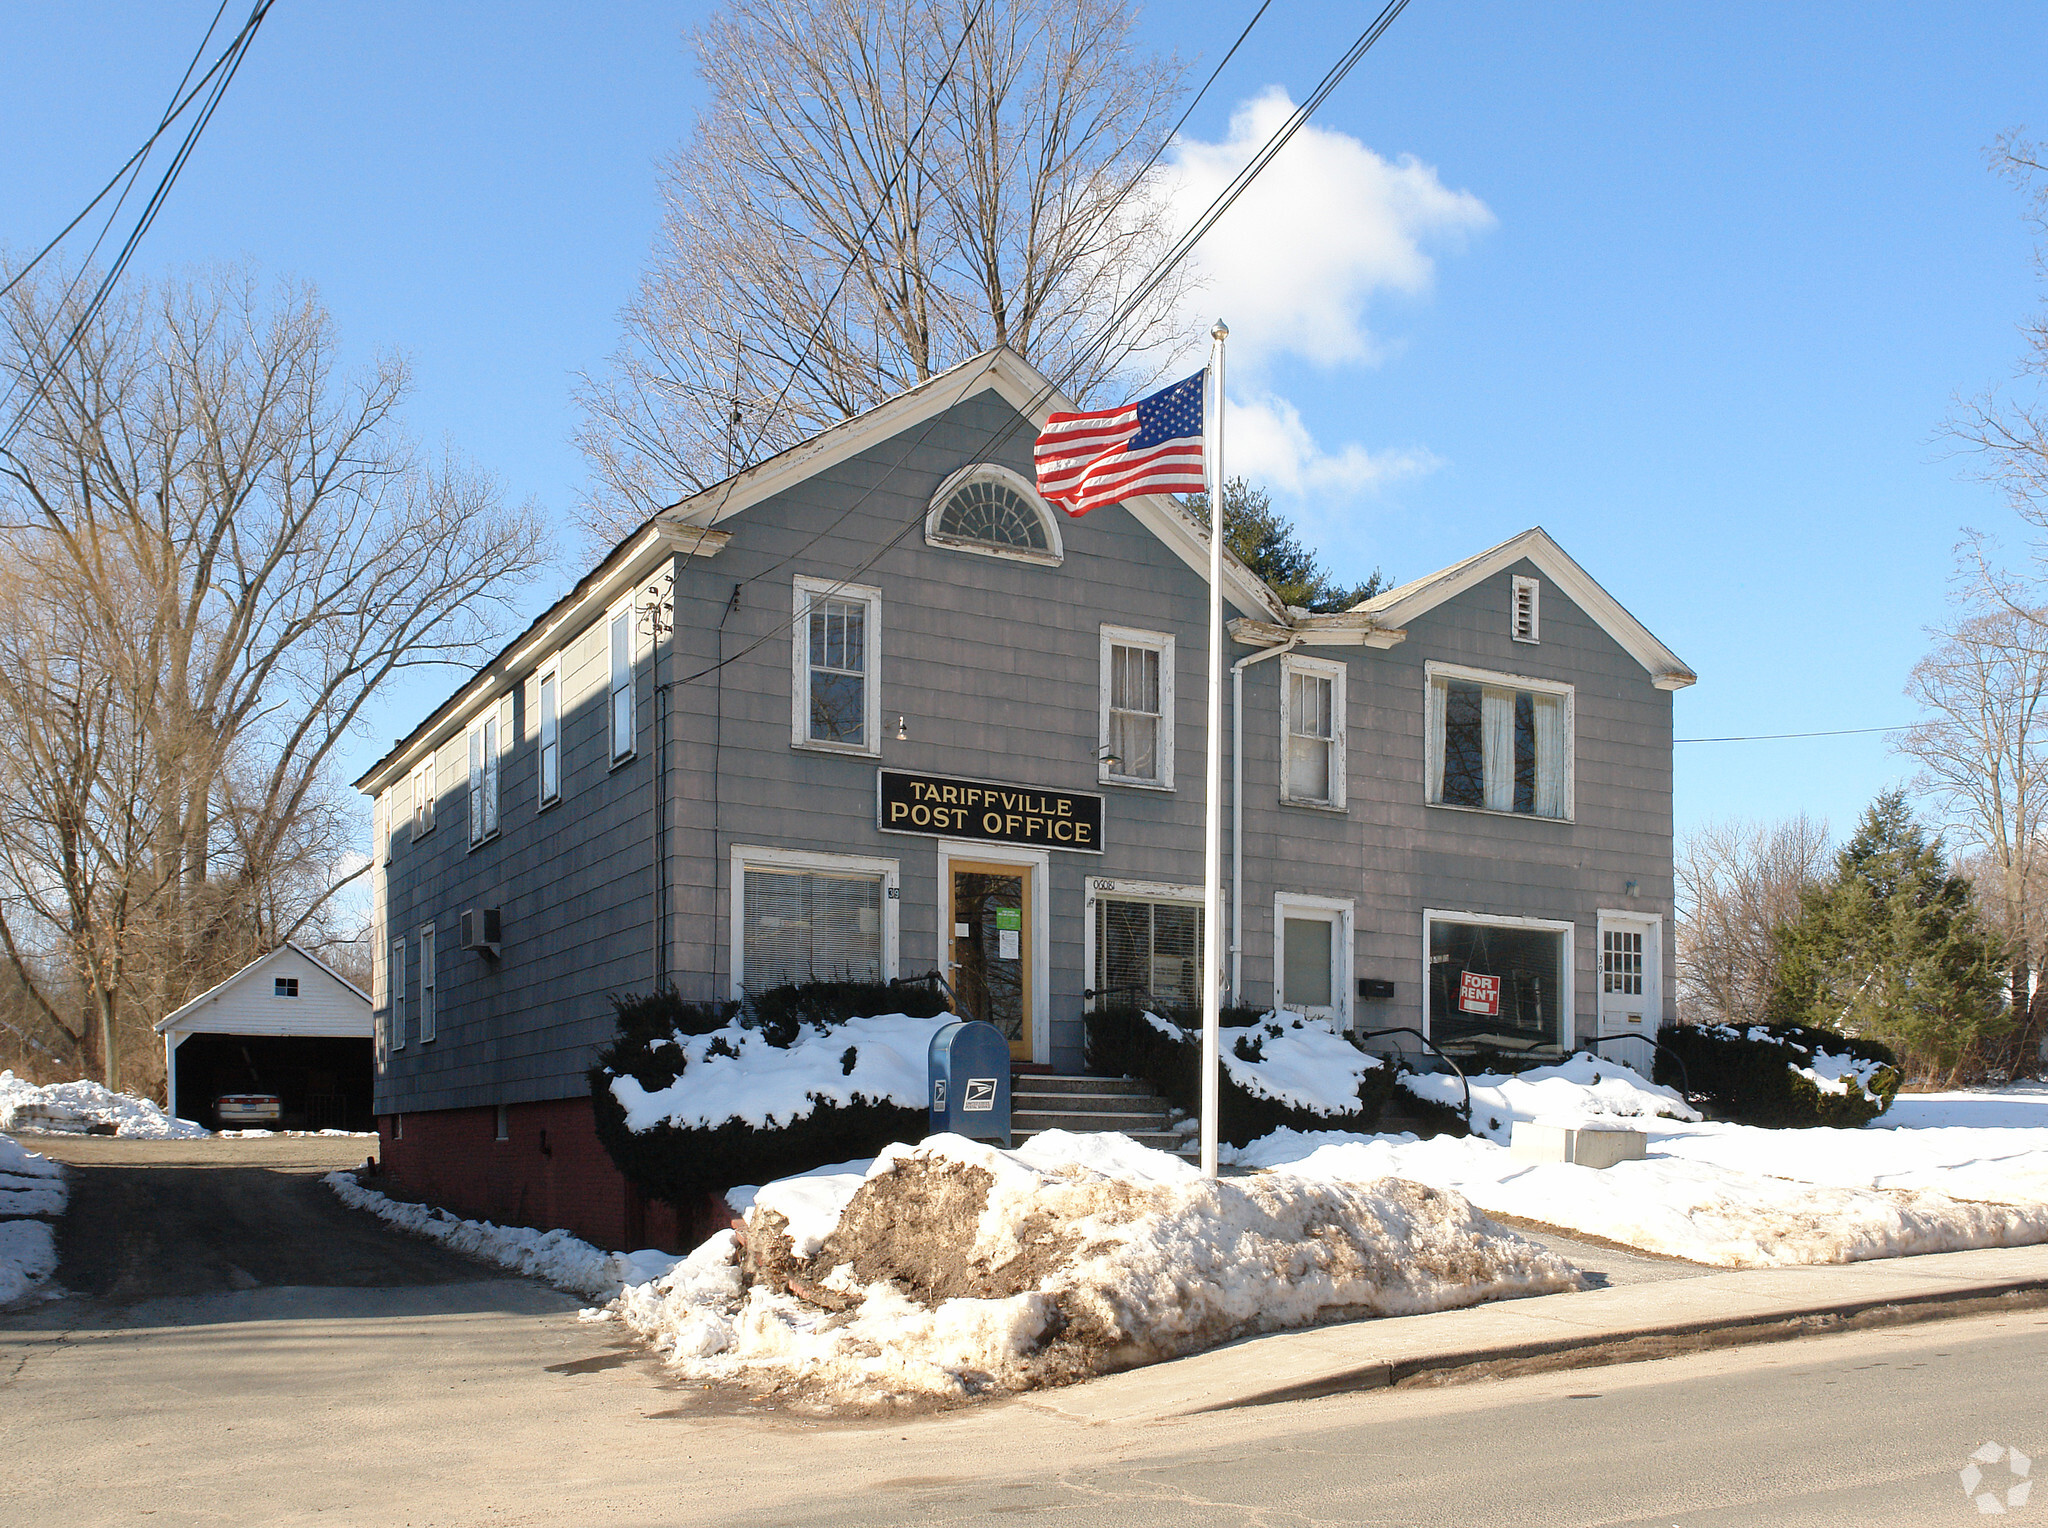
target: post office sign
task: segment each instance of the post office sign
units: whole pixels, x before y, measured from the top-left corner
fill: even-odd
[[[878,769],[878,826],[885,831],[1102,854],[1104,798],[1096,794]]]

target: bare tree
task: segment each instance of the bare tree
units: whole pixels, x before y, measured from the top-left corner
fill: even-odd
[[[1974,860],[2006,938],[2010,999],[2014,1015],[2028,1014],[2035,943],[2036,858],[2048,802],[2048,631],[2040,612],[2013,609],[2001,601],[1976,594],[1936,636],[1935,646],[1913,669],[1905,692],[1933,716],[1904,735],[1897,746],[1922,766],[1916,787],[1942,809],[1944,820],[1966,847],[1982,851]],[[2025,1024],[2016,1041],[2030,1055],[2040,1042],[2037,1027]]]
[[[1677,973],[1683,1022],[1760,1023],[1777,975],[1780,954],[1779,931],[1799,915],[1801,891],[1821,881],[1830,864],[1827,826],[1802,814],[1771,825],[1742,822],[1711,823],[1689,836],[1680,847],[1676,865],[1678,898]]]
[[[358,828],[333,776],[335,758],[378,688],[410,666],[471,660],[505,614],[508,594],[546,556],[546,532],[535,507],[507,510],[494,483],[452,460],[424,458],[398,423],[407,368],[386,356],[355,378],[337,373],[334,325],[308,287],[264,292],[250,272],[226,268],[189,280],[125,289],[88,323],[60,279],[21,282],[0,313],[0,365],[22,383],[22,422],[0,459],[0,721],[12,743],[0,766],[0,947],[44,1025],[117,1085],[125,1033],[135,1031],[313,916],[335,891]],[[62,970],[84,995],[83,1012],[67,1012],[50,972]]]
[[[1177,338],[1168,325],[1181,289],[1169,282],[1113,333],[1108,318],[1171,236],[1166,205],[1143,176],[1183,83],[1179,62],[1142,53],[1134,41],[1136,6],[1121,0],[734,0],[692,36],[712,101],[662,176],[663,226],[609,369],[579,389],[587,420],[579,436],[598,481],[583,509],[588,529],[609,540],[685,493],[726,477],[758,431],[764,452],[780,450],[996,343],[1009,344],[1085,399],[1110,379],[1155,377]]]

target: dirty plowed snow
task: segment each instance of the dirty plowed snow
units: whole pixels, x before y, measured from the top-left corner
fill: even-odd
[[[1409,1182],[1331,1183],[1281,1176],[1205,1181],[1179,1163],[1142,1178],[1100,1171],[1049,1147],[1043,1162],[950,1136],[886,1152],[853,1188],[836,1223],[808,1257],[795,1248],[769,1190],[754,1204],[742,1248],[727,1235],[714,1239],[661,1281],[623,1295],[614,1310],[693,1376],[797,1381],[823,1398],[947,1397],[1056,1384],[1174,1356],[1255,1332],[1353,1316],[1404,1314],[1579,1287],[1579,1275],[1554,1254],[1491,1223],[1459,1195]]]

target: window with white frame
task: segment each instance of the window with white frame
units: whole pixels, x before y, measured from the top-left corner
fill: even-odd
[[[930,545],[1056,566],[1063,558],[1063,544],[1057,520],[1033,486],[1009,468],[980,462],[956,472],[939,486],[926,520],[926,539]]]
[[[560,731],[560,660],[550,660],[540,672],[537,683],[536,710],[538,721],[538,780],[540,805],[544,807],[558,800],[561,792]]]
[[[798,746],[879,755],[879,672],[881,597],[878,589],[799,576],[794,584],[795,619],[793,623],[793,742]]]
[[[1427,1029],[1437,1044],[1489,1045],[1508,1050],[1562,1047],[1569,1018],[1572,925],[1532,919],[1494,919],[1482,915],[1427,912],[1428,976],[1425,984]]]
[[[895,861],[740,846],[734,851],[733,984],[736,998],[811,979],[885,982],[896,975],[897,866]]]
[[[1573,736],[1573,691],[1569,685],[1429,664],[1425,770],[1430,803],[1564,820],[1572,816]]]
[[[500,713],[498,704],[494,701],[486,713],[467,728],[469,842],[474,846],[496,834],[499,826],[500,732]]]
[[[1511,635],[1515,641],[1534,644],[1540,641],[1539,613],[1540,581],[1536,578],[1517,575],[1512,578],[1511,611]]]
[[[1274,999],[1276,1007],[1347,1023],[1350,1012],[1351,935],[1353,904],[1347,900],[1282,893],[1274,900]]]
[[[631,757],[636,749],[635,688],[635,631],[634,608],[630,601],[611,612],[608,620],[610,757],[615,762]]]
[[[1345,801],[1345,665],[1290,654],[1282,658],[1283,754],[1281,799],[1294,804],[1342,807]]]
[[[435,1040],[436,1031],[436,942],[434,925],[422,925],[419,934],[420,988],[419,1013],[419,1036],[422,1043]]]
[[[373,829],[377,842],[377,857],[382,864],[388,865],[392,862],[393,854],[391,815],[394,802],[395,791],[388,787],[374,798]]]
[[[1174,638],[1166,634],[1105,625],[1101,629],[1100,652],[1099,740],[1100,780],[1111,783],[1173,789]]]
[[[274,981],[274,997],[287,998],[295,999],[299,997],[299,980],[294,977],[276,977]]]
[[[406,1034],[406,1002],[407,988],[406,941],[402,936],[391,942],[387,978],[389,1001],[389,1046],[394,1051],[404,1049]]]
[[[1147,1003],[1193,1007],[1201,1002],[1202,910],[1200,903],[1174,898],[1105,893],[1097,896],[1094,905],[1094,939],[1093,1002],[1098,1006]]]
[[[413,774],[413,815],[412,838],[416,840],[434,828],[437,754],[430,750],[426,757],[416,765]]]

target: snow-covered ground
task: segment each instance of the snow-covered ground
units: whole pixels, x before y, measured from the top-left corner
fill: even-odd
[[[348,1205],[371,1212],[400,1229],[442,1242],[454,1249],[591,1299],[610,1300],[631,1284],[646,1282],[673,1267],[678,1260],[673,1254],[652,1250],[628,1253],[606,1253],[563,1230],[540,1231],[458,1218],[436,1207],[398,1201],[363,1186],[349,1173],[331,1172],[322,1180]]]
[[[1578,1275],[1553,1254],[1484,1220],[1461,1197],[1404,1181],[1322,1182],[1282,1174],[1207,1181],[1180,1158],[1115,1137],[1048,1132],[1009,1152],[947,1135],[755,1191],[744,1243],[724,1232],[653,1284],[626,1290],[612,1309],[690,1377],[799,1382],[814,1394],[861,1399],[1025,1389],[1166,1358],[1248,1333],[1344,1317],[1409,1313],[1578,1287]]]
[[[38,1291],[57,1267],[53,1228],[47,1221],[63,1212],[69,1199],[61,1165],[0,1134],[0,1217],[31,1217],[35,1218],[0,1218],[0,1307]]]
[[[90,1124],[113,1124],[119,1137],[162,1139],[202,1137],[211,1133],[199,1124],[168,1116],[152,1101],[112,1091],[90,1080],[44,1085],[31,1084],[8,1070],[0,1070],[0,1131],[36,1129],[35,1121],[48,1115],[76,1123],[69,1127],[82,1131]]]
[[[1466,1139],[1278,1132],[1229,1155],[1238,1163],[1327,1181],[1368,1182],[1391,1174],[1462,1193],[1483,1209],[1583,1232],[1641,1249],[1729,1267],[1831,1262],[2048,1241],[2048,1090],[2032,1084],[1992,1093],[1902,1096],[1891,1112],[1863,1130],[1776,1130],[1701,1121],[1668,1090],[1654,1087],[1618,1063],[1578,1058],[1518,1078],[1474,1078],[1474,1117],[1480,1133]],[[1625,1124],[1645,1132],[1649,1157],[1602,1170],[1516,1159],[1503,1145],[1517,1120]],[[1455,1078],[1403,1080],[1454,1092]],[[1993,1127],[1944,1123],[1959,1118],[2006,1122]]]
[[[1322,1115],[1350,1115],[1359,1108],[1359,1090],[1367,1074],[1386,1064],[1381,1057],[1360,1051],[1327,1020],[1286,1012],[1267,1011],[1256,1024],[1222,1031],[1219,1055],[1222,1068],[1231,1080],[1252,1095]],[[1148,1010],[1143,1019],[1177,1043],[1200,1037]]]

